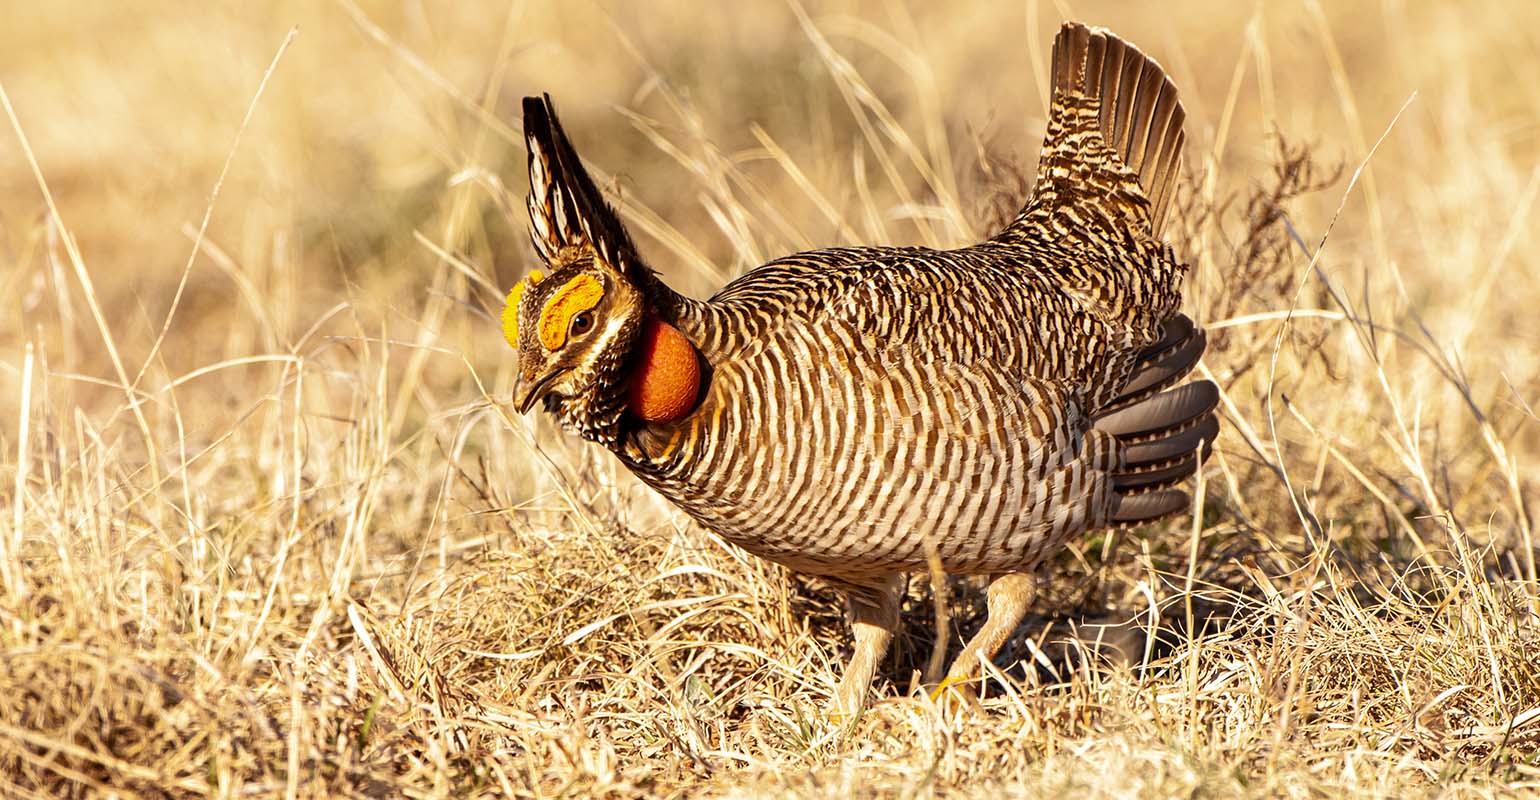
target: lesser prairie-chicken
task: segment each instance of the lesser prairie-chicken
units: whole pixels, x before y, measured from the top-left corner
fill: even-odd
[[[649,267],[581,164],[546,97],[525,99],[531,238],[547,266],[513,288],[504,314],[505,334],[518,353],[517,409],[526,411],[539,400],[568,429],[611,450],[627,468],[709,530],[752,553],[824,579],[845,593],[853,616],[854,654],[834,694],[839,709],[858,710],[897,625],[904,574],[925,570],[933,555],[946,572],[989,575],[987,620],[952,664],[947,683],[975,677],[1021,621],[1034,595],[1034,569],[1072,537],[1097,528],[1138,524],[1187,510],[1190,497],[1174,486],[1195,473],[1217,431],[1217,389],[1205,380],[1176,386],[1203,354],[1205,334],[1178,311],[1185,268],[1159,236],[1182,158],[1184,114],[1174,86],[1157,63],[1106,31],[1067,23],[1054,42],[1050,120],[1031,197],[1017,218],[989,240],[950,251],[911,247],[844,247],[789,255],[748,272],[703,302],[677,294]]]

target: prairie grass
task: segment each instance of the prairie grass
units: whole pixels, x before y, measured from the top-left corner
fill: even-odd
[[[1140,4],[756,4],[717,14],[682,1],[631,5],[335,2],[177,4],[13,4],[0,31],[0,297],[0,795],[281,796],[1516,796],[1540,792],[1540,586],[1536,574],[1540,304],[1540,91],[1540,13],[1517,2],[1477,11],[1422,3]],[[823,713],[849,644],[840,606],[802,580],[707,536],[598,452],[506,407],[513,367],[494,322],[503,290],[528,269],[517,98],[547,90],[655,266],[680,289],[700,296],[759,262],[794,249],[861,242],[951,245],[973,240],[1024,197],[1037,153],[1051,34],[1066,16],[1109,26],[1164,62],[1189,109],[1189,173],[1172,239],[1193,262],[1188,309],[1212,331],[1203,371],[1224,387],[1225,429],[1190,518],[1126,534],[1087,536],[1046,569],[1035,613],[1002,654],[980,710],[939,709],[914,684],[936,638],[926,577],[913,579],[905,629],[881,674],[878,703],[848,726]],[[983,614],[974,582],[949,582],[952,649]]]

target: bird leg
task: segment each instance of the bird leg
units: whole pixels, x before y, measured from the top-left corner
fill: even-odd
[[[835,692],[836,714],[847,717],[855,717],[864,708],[868,692],[878,664],[886,652],[899,622],[899,604],[904,584],[902,576],[889,576],[878,586],[847,590],[846,595],[852,614],[852,627],[854,635],[854,651]]]
[[[1033,600],[1036,590],[1036,577],[1029,573],[1005,573],[994,577],[987,588],[988,615],[984,624],[970,640],[952,664],[945,679],[936,690],[936,695],[950,687],[970,681],[982,673],[982,661],[991,660],[1023,619]]]

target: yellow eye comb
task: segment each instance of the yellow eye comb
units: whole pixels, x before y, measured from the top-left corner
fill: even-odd
[[[566,283],[546,301],[539,322],[539,337],[543,346],[552,351],[560,349],[566,342],[572,317],[596,307],[605,294],[601,282],[589,275],[578,275]]]

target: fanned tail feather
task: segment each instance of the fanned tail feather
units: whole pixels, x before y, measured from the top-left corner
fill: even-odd
[[[1121,466],[1113,472],[1112,483],[1119,500],[1112,513],[1113,524],[1133,526],[1186,510],[1191,502],[1186,492],[1172,487],[1191,477],[1206,460],[1219,431],[1219,421],[1214,411],[1219,401],[1218,387],[1206,379],[1168,388],[1184,378],[1198,362],[1207,341],[1203,331],[1180,313],[1164,323],[1161,337],[1139,354],[1132,373],[1119,395],[1093,419],[1093,427],[1113,435],[1120,444]]]
[[[1076,100],[1089,100],[1097,106],[1097,120],[1103,142],[1137,178],[1148,203],[1152,230],[1158,235],[1178,176],[1184,140],[1185,112],[1179,100],[1176,87],[1159,64],[1131,44],[1103,29],[1068,21],[1055,39],[1052,69],[1054,114],[1074,106]]]
[[[1103,407],[1103,414],[1135,404],[1177,383],[1195,367],[1206,347],[1206,333],[1183,314],[1176,314],[1163,324],[1160,338],[1140,352],[1136,359],[1130,376],[1118,394]]]

